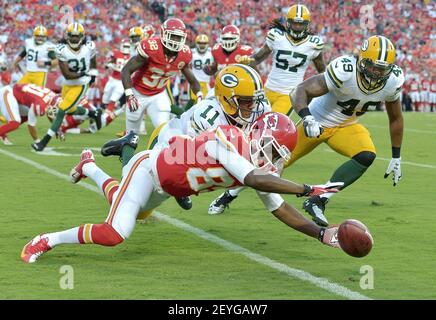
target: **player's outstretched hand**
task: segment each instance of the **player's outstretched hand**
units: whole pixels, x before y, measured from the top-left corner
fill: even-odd
[[[323,244],[336,248],[340,248],[338,238],[338,228],[339,227],[335,226],[334,227],[326,228],[322,228],[319,234],[318,238]]]
[[[304,131],[306,136],[310,138],[314,138],[317,137],[317,138],[323,133],[323,129],[318,121],[316,121],[314,117],[311,115],[307,115],[302,119],[303,121]]]
[[[340,187],[341,187],[345,184],[342,182],[330,182],[324,185],[314,185],[310,186],[305,184],[305,192],[301,194],[297,194],[297,197],[306,196],[310,197],[314,196],[318,196],[327,193],[336,193],[340,191]]]
[[[392,158],[386,171],[384,175],[385,180],[392,172],[393,174],[393,178],[392,176],[393,182],[393,186],[396,186],[399,181],[399,179],[400,181],[402,176],[401,167],[401,158]]]
[[[240,56],[238,60],[237,58],[237,62],[241,64],[249,65],[251,63],[255,61],[255,59],[250,57],[251,56],[245,55],[241,56]]]

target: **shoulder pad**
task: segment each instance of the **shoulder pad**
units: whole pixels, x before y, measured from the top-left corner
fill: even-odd
[[[355,58],[350,56],[340,56],[332,61],[327,67],[325,72],[326,76],[335,87],[341,88],[344,82],[350,79],[353,75],[355,71]]]

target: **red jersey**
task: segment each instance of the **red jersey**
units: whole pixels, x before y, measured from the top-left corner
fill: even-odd
[[[40,116],[44,115],[48,104],[56,94],[54,92],[47,88],[37,86],[33,84],[15,84],[13,87],[13,94],[19,104],[23,105],[30,108],[33,107],[35,114]]]
[[[67,114],[64,118],[62,125],[59,129],[64,133],[69,129],[78,128],[85,120],[89,118],[87,115],[73,115]],[[79,102],[78,106],[84,107],[86,109],[90,110],[95,107],[91,104],[89,102],[87,99],[83,99]]]
[[[429,91],[430,89],[430,85],[431,87],[430,81],[429,81],[425,79],[421,81],[421,91]]]
[[[227,65],[237,63],[240,57],[244,55],[251,55],[255,52],[252,47],[245,45],[239,45],[233,52],[229,53],[222,48],[220,44],[216,44],[212,49],[212,55],[217,66],[218,70],[220,70]]]
[[[164,47],[159,36],[147,39],[143,39],[137,47],[138,54],[147,59],[146,65],[137,70],[132,77],[132,80],[134,88],[141,93],[148,96],[152,96],[164,91],[170,78],[174,76],[182,69],[192,61],[192,53],[189,47],[185,45],[181,51],[174,57],[168,59],[164,51]]]
[[[419,87],[419,83],[416,81],[412,81],[410,84],[410,91],[418,91]]]
[[[112,72],[110,76],[115,79],[120,80],[121,80],[121,71],[124,66],[130,58],[130,54],[123,54],[121,51],[115,50],[111,56],[111,67],[113,71]]]
[[[235,152],[248,160],[250,158],[249,151],[249,145],[242,131],[236,127],[227,125],[228,126],[219,126],[215,131],[206,131],[194,138],[186,136],[176,136],[170,139],[169,146],[161,151],[157,158],[156,167],[161,187],[164,191],[173,196],[177,197],[181,197],[212,191],[218,188],[231,188],[243,184],[226,169],[230,164],[223,161],[221,163],[217,160],[217,156],[212,157],[210,152],[218,149],[217,145],[223,147],[229,159],[235,159]],[[251,165],[245,165],[241,171],[251,171]],[[207,141],[212,143],[212,149],[207,149],[206,145]]]

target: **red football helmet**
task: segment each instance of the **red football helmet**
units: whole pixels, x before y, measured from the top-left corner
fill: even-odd
[[[279,160],[289,161],[291,158],[291,154],[297,143],[298,133],[294,124],[290,118],[284,114],[272,112],[268,112],[258,118],[252,125],[249,131],[250,149],[250,154],[252,163],[259,168],[266,168],[270,170],[276,168],[275,163]]]
[[[143,39],[147,39],[154,36],[155,34],[155,30],[153,26],[154,25],[148,24],[144,26],[143,27]]]
[[[175,52],[181,51],[185,43],[187,35],[185,24],[179,19],[175,18],[170,18],[165,21],[161,27],[161,42],[168,50],[173,51],[177,51]]]
[[[234,25],[228,25],[223,28],[220,36],[221,44],[224,50],[228,51],[232,51],[236,49],[240,41],[240,31],[238,27]]]
[[[120,51],[125,55],[126,55],[130,54],[130,50],[131,46],[129,39],[122,39],[120,46]]]

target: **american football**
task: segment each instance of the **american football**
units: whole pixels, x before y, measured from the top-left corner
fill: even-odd
[[[350,219],[344,222],[339,226],[338,231],[338,238],[340,246],[345,252],[351,256],[356,257],[363,257],[367,255],[371,250],[374,243],[373,238],[366,226],[358,220]]]
[[[0,241],[0,300],[193,300],[192,311],[201,316],[194,301],[245,300],[387,300],[436,299],[436,273],[434,251],[436,152],[436,53],[436,1],[422,0],[353,1],[211,0],[24,0],[0,2]],[[169,314],[186,314],[190,309],[180,303]]]

